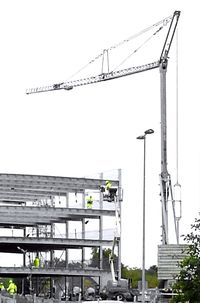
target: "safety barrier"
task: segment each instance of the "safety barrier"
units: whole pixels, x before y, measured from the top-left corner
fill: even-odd
[[[16,303],[16,301],[15,294],[13,297],[5,296],[4,296],[0,294],[0,303]]]

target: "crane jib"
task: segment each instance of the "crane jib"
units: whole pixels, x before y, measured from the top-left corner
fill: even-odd
[[[64,82],[47,86],[40,87],[28,89],[25,94],[31,94],[35,93],[51,91],[60,90],[62,89],[69,90],[75,87],[91,84],[101,82],[118,78],[126,76],[145,71],[160,67],[160,62],[158,61],[154,61],[156,62],[146,64],[144,65],[133,67],[128,68],[108,73],[104,73],[96,76],[85,78],[77,80],[67,81],[69,82]]]

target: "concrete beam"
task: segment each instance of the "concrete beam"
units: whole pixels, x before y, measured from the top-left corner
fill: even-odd
[[[85,178],[63,177],[35,175],[11,174],[0,174],[0,188],[5,188],[13,190],[18,189],[31,190],[36,191],[41,190],[45,190],[50,193],[65,193],[68,191],[91,189],[98,190],[100,186],[104,186],[106,180],[98,179]],[[112,180],[113,186],[119,186],[119,180]]]
[[[30,275],[35,276],[83,276],[88,277],[86,276],[93,277],[97,276],[95,277],[101,276],[103,272],[107,272],[102,270],[90,268],[86,269],[76,269],[56,268],[33,268],[31,269],[27,267],[0,267],[0,276],[13,276],[11,277],[18,276],[26,276]]]
[[[19,247],[24,250],[28,252],[42,251],[59,250],[63,250],[67,248],[70,249],[79,249],[83,247],[98,247],[103,246],[108,247],[112,246],[113,241],[111,240],[99,240],[87,239],[55,238],[44,238],[38,237],[40,238],[30,237],[0,237],[0,251],[3,252],[22,253],[22,251],[16,247]]]
[[[55,223],[63,223],[67,221],[82,221],[83,218],[99,219],[100,216],[115,216],[115,210],[90,209],[68,208],[39,207],[27,206],[0,206],[0,226],[10,225],[17,226],[25,225],[30,226],[41,225]]]
[[[81,221],[82,217],[87,218],[99,218],[99,216],[115,216],[115,211],[111,209],[112,210],[106,209],[107,210],[99,209],[95,209],[73,208],[59,208],[40,206],[42,207],[32,206],[1,206],[0,204],[0,221],[2,216],[6,215],[13,216],[11,215],[18,216],[40,216],[45,217],[64,218],[73,220],[74,219],[72,218],[77,219],[78,216]]]

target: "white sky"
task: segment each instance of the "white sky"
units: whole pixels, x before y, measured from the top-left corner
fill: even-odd
[[[70,91],[61,91],[30,95],[24,94],[27,88],[62,82],[107,48],[123,40],[169,16],[176,10],[182,10],[178,26],[179,41],[179,181],[182,186],[183,216],[180,225],[180,234],[188,232],[200,209],[199,174],[200,158],[199,133],[199,81],[198,77],[199,65],[199,16],[198,1],[161,1],[73,0],[17,0],[7,0],[0,3],[1,48],[0,53],[1,78],[0,103],[0,172],[5,173],[15,173],[66,176],[91,176],[103,171],[121,168],[124,194],[122,221],[122,261],[125,265],[141,267],[142,259],[142,184],[143,162],[143,144],[135,138],[149,128],[153,128],[155,133],[147,138],[146,207],[146,268],[157,263],[157,246],[160,242],[161,209],[159,193],[160,153],[160,104],[159,69],[107,82],[76,88]],[[175,39],[170,55],[167,77],[168,135],[168,169],[174,185],[176,181],[176,88],[175,84],[176,76]],[[160,48],[149,45],[145,54],[139,58],[141,64],[159,60]],[[117,66],[119,58],[110,55],[110,61]],[[101,68],[96,66],[92,71],[92,75],[100,74]],[[128,67],[138,64],[133,61]],[[148,61],[151,56],[153,60]]]

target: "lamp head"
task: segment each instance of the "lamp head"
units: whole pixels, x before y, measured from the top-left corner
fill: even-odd
[[[145,135],[154,133],[154,130],[153,129],[149,129],[144,132],[145,134]]]
[[[139,136],[135,139],[144,140],[145,138],[145,136],[143,135],[141,136]]]

